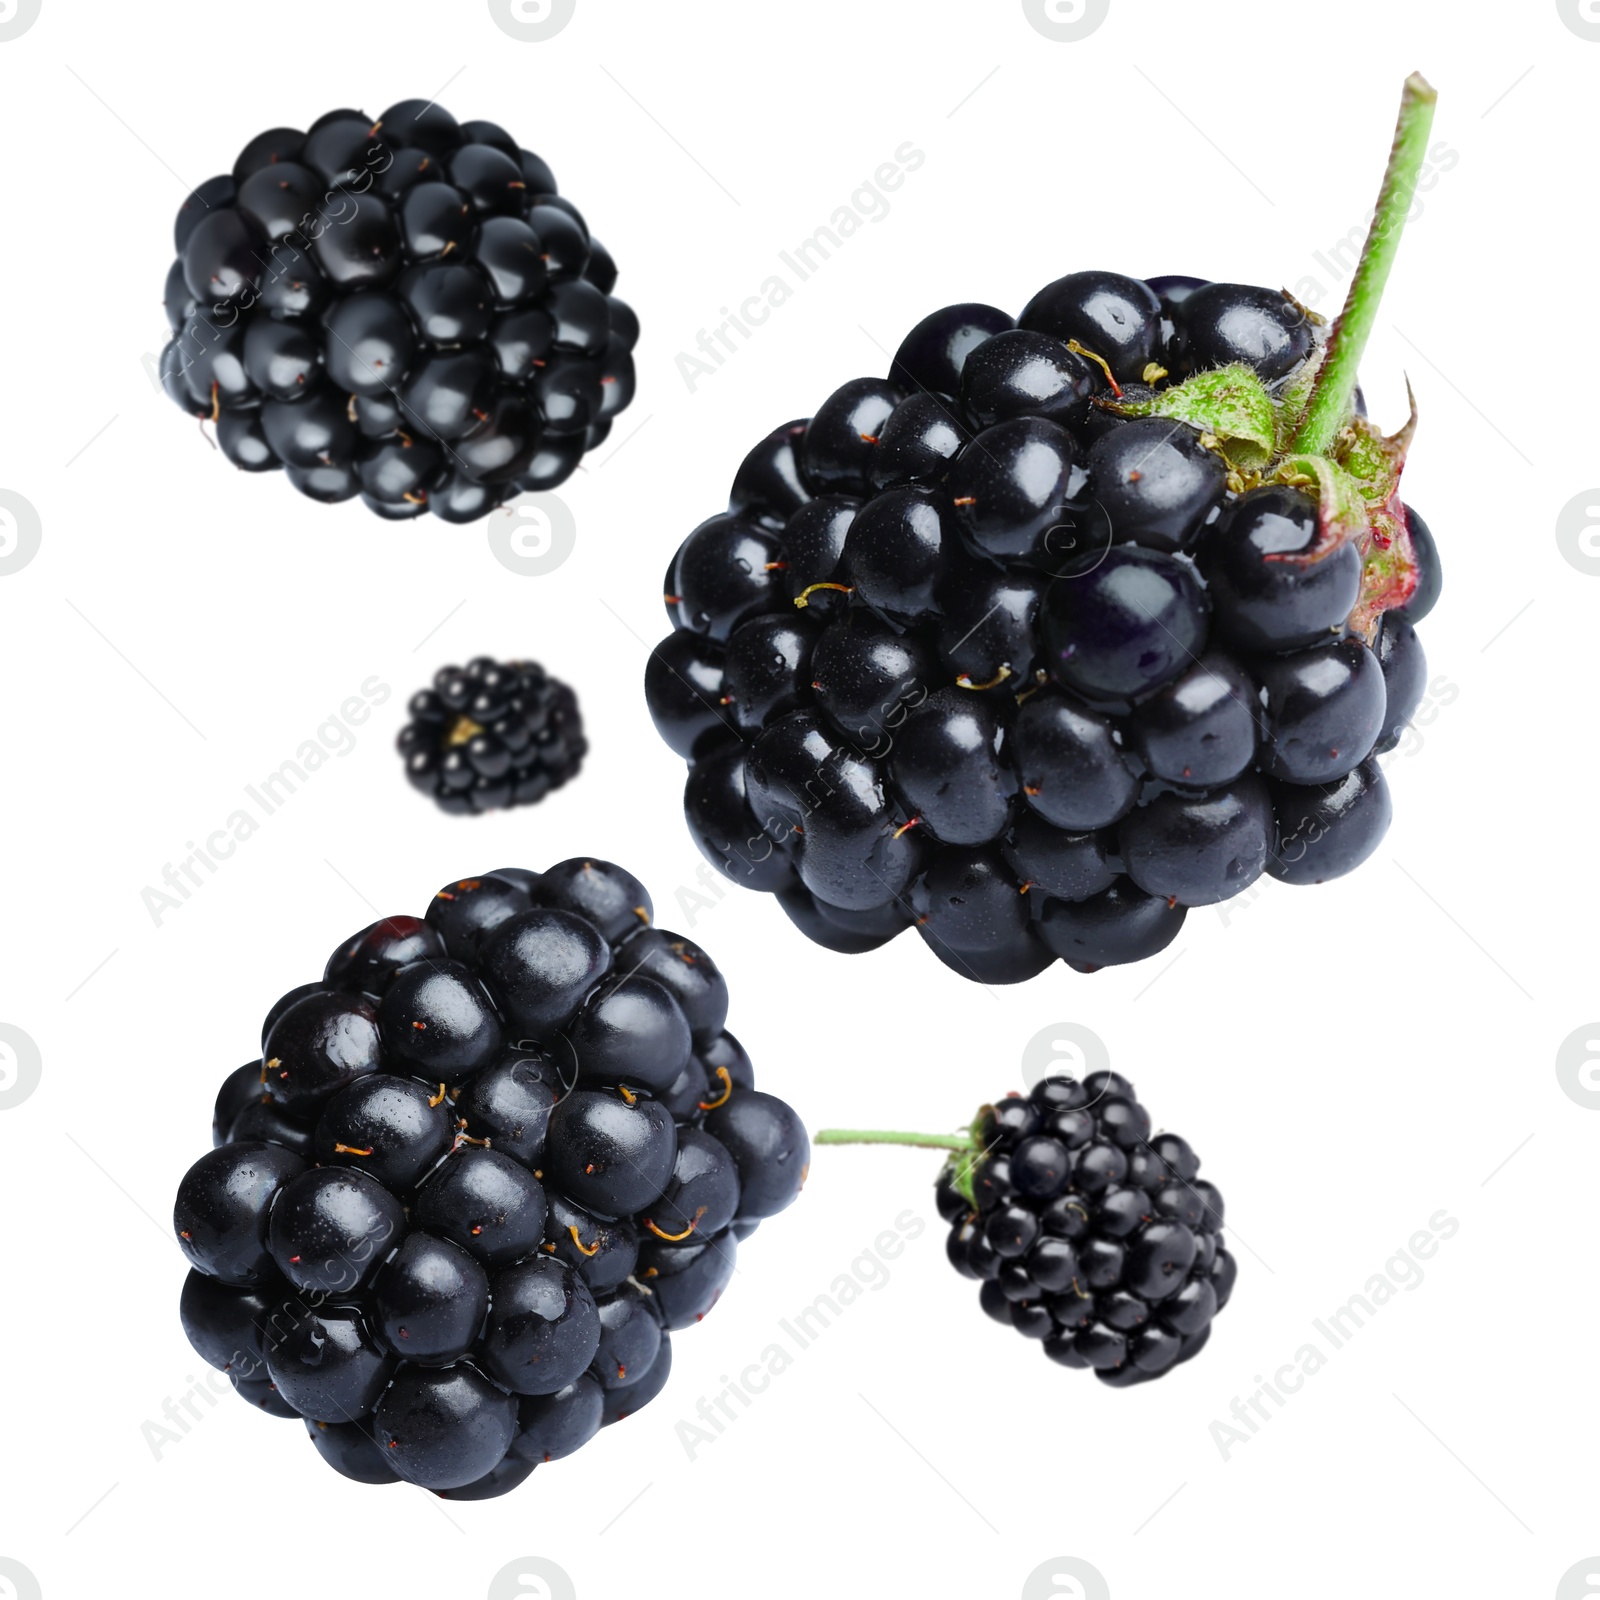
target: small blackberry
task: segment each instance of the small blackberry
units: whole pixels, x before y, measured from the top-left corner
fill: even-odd
[[[612,294],[617,268],[539,158],[490,121],[459,123],[435,102],[399,102],[376,120],[354,110],[331,111],[306,130],[275,129],[246,144],[230,172],[199,185],[178,211],[164,302],[172,336],[159,361],[166,394],[189,415],[214,422],[223,455],[244,471],[283,470],[294,487],[312,499],[332,503],[357,496],[379,517],[402,520],[430,511],[451,523],[475,520],[518,493],[554,488],[604,438],[633,395],[637,318]]]
[[[1077,271],[1043,288],[1017,317],[974,303],[936,310],[905,337],[885,379],[858,378],[754,447],[736,474],[727,509],[689,533],[670,568],[665,599],[674,629],[646,666],[645,698],[663,739],[691,764],[683,808],[696,845],[732,881],[771,894],[809,938],[841,953],[872,950],[912,926],[944,964],[981,983],[1023,982],[1057,959],[1082,972],[1156,956],[1176,938],[1189,909],[1236,897],[1265,873],[1291,884],[1318,883],[1354,869],[1378,847],[1391,811],[1375,756],[1395,745],[1427,678],[1414,626],[1438,597],[1440,567],[1431,534],[1399,494],[1415,418],[1390,438],[1365,419],[1355,375],[1422,158],[1434,94],[1412,79],[1380,208],[1343,315],[1331,329],[1286,294],[1243,285]]]
[[[1063,1366],[1093,1369],[1102,1381],[1120,1388],[1157,1378],[1199,1353],[1209,1339],[1213,1319],[1231,1296],[1237,1268],[1222,1238],[1223,1199],[1216,1187],[1198,1176],[1200,1161],[1186,1141],[1174,1134],[1152,1132],[1151,1119],[1125,1078],[1097,1071],[1080,1082],[1065,1076],[1042,1079],[1026,1097],[1013,1094],[983,1108],[966,1132],[948,1136],[825,1130],[815,1135],[817,1145],[863,1143],[929,1146],[954,1151],[937,1183],[937,1208],[950,1227],[946,1255],[961,1276],[981,1281],[980,1302],[990,1317],[1041,1343],[1046,1355]]]
[[[574,858],[542,874],[509,868],[445,885],[422,918],[390,916],[358,932],[331,955],[321,982],[295,988],[269,1010],[260,1060],[227,1075],[216,1098],[212,1150],[191,1166],[178,1187],[173,1226],[191,1267],[178,1308],[190,1344],[251,1403],[272,1416],[303,1417],[318,1452],[339,1473],[366,1484],[406,1480],[454,1498],[496,1497],[657,1396],[671,1368],[670,1334],[702,1320],[731,1281],[738,1244],[798,1196],[810,1151],[803,1126],[783,1100],[756,1090],[749,1058],[725,1026],[729,994],[714,961],[693,942],[653,928],[650,896],[632,875],[605,861]]]
[[[588,748],[575,695],[567,685],[549,677],[536,662],[496,662],[480,656],[463,667],[447,666],[437,672],[432,688],[419,691],[408,704],[411,718],[396,739],[410,782],[451,814],[478,813],[511,806],[535,803],[576,776]]]

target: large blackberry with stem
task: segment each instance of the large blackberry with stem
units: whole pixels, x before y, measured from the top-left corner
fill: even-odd
[[[410,782],[450,814],[466,814],[537,802],[576,776],[588,748],[575,694],[536,663],[521,661],[502,663],[480,656],[463,667],[447,666],[438,670],[431,688],[418,691],[409,704],[410,719],[396,739]]]
[[[1200,1161],[1185,1139],[1157,1132],[1127,1079],[1104,1070],[1077,1080],[1062,1076],[1044,1078],[1025,1097],[1011,1094],[982,1109],[967,1130],[950,1136],[851,1130],[822,1130],[816,1144],[873,1143],[942,1148],[952,1152],[935,1191],[940,1215],[950,1224],[947,1257],[961,1275],[980,1282],[980,1302],[990,1317],[1041,1343],[1046,1356],[1067,1367],[1092,1368],[1102,1381],[1120,1388],[1157,1378],[1198,1354],[1209,1339],[1213,1319],[1230,1299],[1238,1269],[1222,1238],[1223,1198],[1214,1185],[1198,1176]]]
[[[653,926],[650,897],[634,876],[603,860],[569,859],[541,874],[511,868],[445,885],[421,917],[385,917],[336,948],[321,979],[286,993],[266,1014],[260,1056],[224,1079],[213,1112],[213,1147],[179,1184],[173,1224],[191,1267],[179,1308],[188,1339],[249,1401],[274,1416],[303,1418],[319,1452],[339,1473],[366,1483],[408,1481],[458,1499],[495,1497],[655,1398],[668,1379],[672,1334],[703,1319],[732,1277],[738,1244],[797,1196],[808,1167],[807,1134],[786,1103],[755,1088],[751,1061],[725,1025],[729,992],[715,962],[693,942]]]
[[[520,492],[554,488],[602,441],[633,394],[637,318],[612,294],[617,268],[542,160],[491,121],[459,122],[435,102],[400,101],[376,119],[354,109],[329,112],[305,130],[273,129],[249,141],[231,169],[194,189],[178,211],[165,303],[172,335],[159,361],[163,386],[180,409],[215,426],[219,448],[241,470],[283,470],[296,489],[316,501],[335,502],[358,496],[378,516],[403,520],[430,511],[451,523],[474,520]]]
[[[1377,847],[1391,816],[1380,756],[1397,742],[1422,693],[1426,666],[1413,628],[1439,595],[1439,560],[1425,522],[1399,498],[1415,418],[1389,437],[1365,418],[1356,373],[1427,144],[1434,93],[1411,79],[1374,226],[1343,313],[1331,329],[1284,293],[1235,284],[1078,271],[1043,288],[1017,317],[977,303],[943,308],[911,330],[885,376],[847,382],[811,418],[776,429],[742,463],[726,510],[691,532],[668,571],[666,601],[674,631],[649,658],[645,690],[659,733],[690,765],[684,812],[697,845],[733,882],[772,893],[807,936],[836,951],[865,952],[913,926],[947,966],[985,984],[1026,980],[1058,958],[1081,972],[1155,956],[1176,937],[1189,908],[1226,901],[1266,874],[1291,884],[1319,883],[1354,869]]]

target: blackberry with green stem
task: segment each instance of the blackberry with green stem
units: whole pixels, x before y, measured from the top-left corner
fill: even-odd
[[[1174,941],[1188,911],[1242,894],[1264,873],[1293,884],[1322,882],[1358,867],[1379,845],[1392,810],[1378,757],[1396,744],[1427,673],[1415,626],[1439,594],[1437,547],[1399,489],[1416,417],[1388,438],[1367,420],[1355,376],[1424,157],[1434,91],[1410,79],[1372,230],[1342,315],[1331,329],[1288,294],[1245,285],[1076,271],[1043,288],[1017,317],[981,304],[944,307],[911,329],[884,378],[852,379],[806,420],[773,430],[739,467],[727,509],[689,533],[669,570],[664,598],[675,630],[648,662],[645,695],[662,738],[691,765],[683,809],[696,845],[731,880],[770,894],[808,937],[839,952],[867,952],[913,927],[941,961],[974,982],[1023,982],[1057,959],[1083,972],[1154,957]]]
[[[1199,1174],[1200,1161],[1186,1141],[1174,1134],[1153,1132],[1151,1119],[1126,1078],[1105,1070],[1078,1080],[1063,1076],[1045,1077],[1025,1096],[1011,1094],[982,1108],[967,1129],[949,1135],[860,1130],[822,1130],[813,1137],[815,1145],[890,1144],[950,1151],[936,1186],[937,1207],[948,1225],[947,1256],[960,1275],[980,1282],[980,1302],[990,1317],[1041,1343],[1045,1354],[1062,1366],[1091,1369],[1108,1385],[1125,1387],[1159,1378],[1199,1353],[1233,1290],[1237,1265],[1223,1243],[1223,1196]]]

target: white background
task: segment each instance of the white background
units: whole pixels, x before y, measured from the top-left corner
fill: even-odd
[[[560,1563],[578,1595],[1094,1594],[1029,1574],[1056,1556],[1092,1563],[1112,1596],[1550,1595],[1600,1545],[1594,1502],[1597,1110],[1561,1092],[1555,1053],[1600,1007],[1593,981],[1593,623],[1599,560],[1564,561],[1554,533],[1562,507],[1600,479],[1593,394],[1596,44],[1565,27],[1554,4],[1121,0],[1083,42],[1047,40],[1016,4],[586,0],[552,41],[515,42],[481,1],[251,7],[48,0],[32,29],[0,45],[6,343],[0,483],[37,507],[43,547],[0,586],[6,761],[0,1019],[37,1041],[43,1081],[1,1116],[0,1553],[58,1596],[544,1594],[501,1569],[529,1555]],[[911,934],[868,958],[813,949],[762,896],[680,909],[700,866],[678,814],[682,766],[653,735],[638,688],[670,551],[722,499],[747,445],[885,359],[913,320],[951,299],[1019,307],[1043,282],[1082,266],[1322,287],[1331,313],[1345,284],[1316,257],[1364,223],[1382,166],[1401,80],[1421,67],[1441,89],[1435,136],[1458,158],[1423,198],[1364,368],[1373,413],[1398,425],[1409,372],[1423,415],[1406,487],[1444,549],[1445,599],[1422,631],[1435,681],[1434,718],[1389,769],[1397,819],[1378,856],[1352,879],[1195,912],[1167,957],[1086,979],[1058,966],[1020,989],[989,991],[947,975]],[[1093,1029],[1163,1125],[1191,1137],[1227,1198],[1240,1283],[1205,1355],[1158,1385],[1115,1393],[991,1324],[943,1259],[929,1154],[823,1151],[800,1204],[762,1229],[708,1324],[678,1337],[672,1384],[649,1409],[497,1503],[446,1505],[407,1487],[361,1488],[322,1468],[300,1429],[225,1400],[156,1460],[141,1428],[203,1371],[179,1331],[170,1195],[207,1140],[215,1083],[252,1054],[265,1007],[375,914],[419,910],[449,877],[582,853],[617,857],[649,882],[661,921],[706,943],[732,983],[731,1026],[806,1122],[949,1127],[1022,1079],[1026,1042],[1059,1022]],[[176,204],[262,128],[433,93],[460,117],[492,117],[544,155],[616,257],[643,324],[638,401],[563,496],[578,521],[576,553],[551,577],[518,577],[493,558],[483,525],[390,524],[233,471],[150,383]],[[533,656],[578,686],[594,749],[580,781],[542,806],[482,820],[447,819],[404,785],[392,746],[405,698],[442,664],[480,653]],[[139,896],[373,674],[394,691],[357,737],[159,928]],[[722,369],[689,393],[674,361],[910,140],[924,165]],[[1443,1209],[1460,1231],[1258,1434],[1224,1460],[1210,1429]],[[675,1428],[824,1291],[907,1209],[929,1226],[737,1422],[690,1460]]]

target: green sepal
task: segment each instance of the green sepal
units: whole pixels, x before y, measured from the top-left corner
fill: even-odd
[[[1383,614],[1410,601],[1418,585],[1418,567],[1406,513],[1396,494],[1389,507],[1373,514],[1363,544],[1363,563],[1360,595],[1348,621],[1351,630],[1372,646]]]
[[[968,1203],[975,1213],[979,1209],[975,1194],[975,1181],[977,1173],[987,1153],[984,1141],[985,1122],[992,1112],[992,1105],[982,1106],[967,1129],[970,1147],[953,1153],[946,1162],[944,1174],[950,1184]]]
[[[1321,559],[1345,543],[1362,536],[1370,523],[1371,509],[1361,485],[1344,467],[1324,456],[1300,455],[1288,457],[1276,470],[1275,481],[1314,491],[1319,507],[1319,537],[1310,550],[1292,555],[1266,558],[1309,564]]]
[[[1341,433],[1338,443],[1338,457],[1341,465],[1358,482],[1369,505],[1386,506],[1397,492],[1418,419],[1415,397],[1408,382],[1409,417],[1397,434],[1386,436],[1367,418],[1354,416]]]
[[[1153,416],[1186,422],[1214,441],[1214,446],[1231,467],[1243,473],[1258,472],[1270,463],[1278,436],[1274,403],[1260,377],[1248,366],[1235,364],[1201,372],[1145,401],[1100,402],[1115,414],[1134,417]]]

